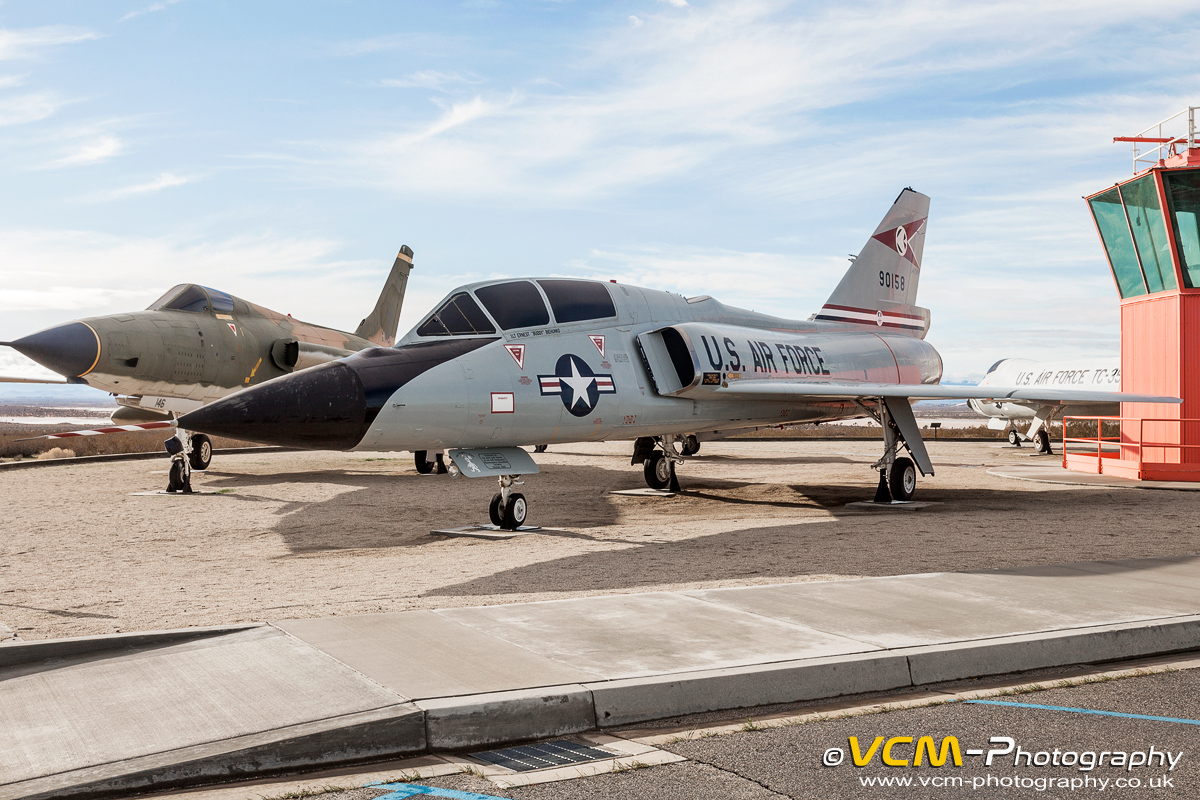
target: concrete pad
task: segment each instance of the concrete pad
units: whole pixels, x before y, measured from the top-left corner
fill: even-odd
[[[475,525],[431,530],[429,534],[451,537],[463,537],[496,540],[506,540],[536,532],[541,531],[541,527],[533,526],[520,526],[513,530],[506,530],[490,524],[488,525]]]
[[[1016,465],[988,468],[988,474],[1018,480],[1061,484],[1144,489],[1159,489],[1189,491],[1200,491],[1200,482],[1166,481],[1140,481],[1108,475],[1100,475],[1069,470],[1062,467],[1060,460],[1052,464]]]
[[[444,618],[460,622],[551,659],[609,680],[680,671],[722,668],[773,661],[786,661],[877,649],[872,645],[794,624],[701,601],[682,593],[658,593],[606,596],[547,602],[442,610],[435,613]]]
[[[614,495],[642,497],[669,498],[676,496],[677,492],[653,489],[648,487],[646,488],[627,490],[613,490],[608,493]]]
[[[879,503],[868,501],[847,503],[843,508],[853,511],[866,511],[879,513],[894,512],[914,512],[943,505],[943,502],[903,501],[893,501],[889,503]]]
[[[141,651],[79,656],[49,663],[16,665],[0,671],[0,775],[0,787],[37,778],[263,732],[319,720],[394,707],[401,699],[322,653],[267,627]]]
[[[591,693],[583,686],[577,684],[449,698],[440,698],[418,701],[417,705],[425,712],[429,748],[436,750],[462,750],[525,740],[557,737],[593,729],[595,724]]]
[[[307,620],[292,620],[275,623],[278,628],[333,657],[404,698],[418,699],[483,693],[580,682],[600,678],[597,673],[558,662],[429,610]]]
[[[1183,578],[1188,573],[1195,575],[1198,567],[1186,564],[1144,565],[1137,561],[1093,571],[1070,564],[981,573],[943,573],[684,592],[698,599],[835,633],[876,647],[899,648],[1148,619],[1200,611],[1200,584],[1194,581],[1189,585]],[[1140,576],[1153,574],[1163,569],[1161,580],[1153,581]]]

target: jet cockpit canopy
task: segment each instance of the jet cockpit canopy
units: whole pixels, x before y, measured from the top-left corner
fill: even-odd
[[[617,312],[607,285],[596,281],[567,279],[521,279],[482,284],[457,290],[416,329],[417,336],[494,335],[498,326],[502,331],[551,325],[551,310],[555,325],[616,317]]]
[[[194,284],[181,284],[172,288],[149,306],[147,310],[174,310],[199,313],[207,312],[224,313],[232,313],[234,309],[234,302],[231,296],[221,291]]]

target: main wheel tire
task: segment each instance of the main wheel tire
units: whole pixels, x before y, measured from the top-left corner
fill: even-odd
[[[489,505],[489,517],[492,524],[498,527],[503,527],[504,519],[500,508],[502,500],[502,494],[498,492],[492,498]]]
[[[1020,437],[1018,433],[1015,429],[1010,429],[1007,436],[1007,439],[1010,445],[1019,446],[1021,445],[1021,441]]]
[[[894,461],[889,473],[889,488],[892,498],[897,501],[910,501],[914,495],[917,481],[917,473],[915,465],[911,459],[905,458],[899,458]]]
[[[184,471],[184,466],[181,460],[173,459],[169,472],[169,479],[167,492],[174,493],[180,492],[185,488]]]
[[[692,456],[699,452],[701,444],[695,435],[686,435],[683,440],[682,447],[682,454],[686,456]]]
[[[643,464],[645,481],[650,488],[658,490],[664,490],[670,485],[671,471],[671,462],[659,451],[653,451],[646,459]]]
[[[192,469],[202,471],[206,469],[211,464],[212,456],[212,445],[211,440],[207,435],[201,434],[194,434],[191,439],[192,451],[189,456],[189,461]]]
[[[427,458],[427,451],[414,451],[414,459],[416,471],[420,474],[430,474],[434,468],[434,464],[426,460]]]
[[[525,497],[519,493],[514,493],[509,496],[509,501],[503,512],[503,523],[501,527],[507,530],[516,530],[526,522],[528,507]]]
[[[435,472],[440,475],[449,473],[444,460],[443,454],[439,453],[435,456],[436,462],[436,467]]]
[[[1043,454],[1047,454],[1052,453],[1049,435],[1046,430],[1041,430],[1037,433],[1036,440],[1036,452]]]

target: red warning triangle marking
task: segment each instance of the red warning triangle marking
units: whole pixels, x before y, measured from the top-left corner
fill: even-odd
[[[506,344],[504,347],[514,359],[519,367],[519,368],[523,369],[523,362],[525,345],[521,344]]]
[[[235,335],[237,334],[237,330],[235,324],[230,322],[226,323],[231,330]]]
[[[605,335],[589,335],[589,337],[598,350],[601,356],[604,357],[605,353]]]

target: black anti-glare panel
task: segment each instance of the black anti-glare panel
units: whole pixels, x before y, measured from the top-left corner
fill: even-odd
[[[517,772],[529,771],[552,767],[591,762],[615,758],[616,754],[568,740],[557,740],[536,744],[512,747],[472,754],[473,758]]]

